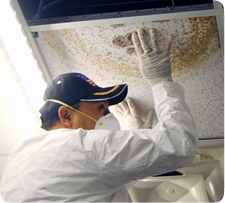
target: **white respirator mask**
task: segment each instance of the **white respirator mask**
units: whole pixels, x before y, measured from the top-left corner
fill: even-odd
[[[110,130],[120,130],[120,126],[119,122],[115,116],[113,115],[115,114],[109,113],[106,115],[101,117],[98,121],[97,123],[96,121],[95,129]]]
[[[57,103],[67,107],[83,115],[96,122],[95,129],[112,130],[120,130],[120,126],[119,122],[116,118],[112,113],[108,113],[107,115],[101,117],[98,121],[92,117],[82,112],[67,104],[61,101],[53,99],[49,99],[45,102],[49,101]]]

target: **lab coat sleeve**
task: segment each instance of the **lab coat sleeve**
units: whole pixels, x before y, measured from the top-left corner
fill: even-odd
[[[116,132],[110,131],[105,131],[102,145],[96,149],[99,153],[96,159],[99,169],[99,177],[103,184],[108,187],[117,187],[135,180],[160,174],[180,168],[192,162],[197,152],[197,145],[198,139],[195,125],[189,109],[185,103],[183,91],[182,87],[176,83],[170,82],[164,82],[153,87],[153,93],[156,111],[158,118],[158,124],[152,129],[141,129],[134,131],[120,131]]]

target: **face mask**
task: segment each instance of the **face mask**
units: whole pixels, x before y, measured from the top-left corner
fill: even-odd
[[[102,116],[98,121],[92,117],[82,112],[67,104],[61,101],[53,99],[49,99],[45,102],[49,101],[53,102],[58,103],[71,109],[83,115],[96,122],[95,130],[96,129],[101,129],[116,130],[120,130],[120,126],[119,122],[116,118],[112,113],[107,114],[106,116]]]
[[[106,115],[101,117],[98,121],[95,126],[95,129],[110,130],[120,130],[120,126],[119,122],[116,118],[112,113],[110,113]],[[104,123],[104,125],[99,125],[99,123],[102,124],[100,123]]]

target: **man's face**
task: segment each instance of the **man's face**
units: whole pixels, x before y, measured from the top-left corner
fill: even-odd
[[[103,101],[91,102],[81,101],[79,104],[79,111],[80,111],[90,116],[96,120],[98,120],[103,116],[108,115],[106,114],[110,113],[109,108],[108,110],[109,105],[108,101]],[[88,130],[93,129],[95,128],[96,122],[86,116],[83,115],[75,111],[74,110],[74,115],[75,113],[73,128],[75,129],[77,128],[77,125],[79,125],[78,127],[81,128]]]

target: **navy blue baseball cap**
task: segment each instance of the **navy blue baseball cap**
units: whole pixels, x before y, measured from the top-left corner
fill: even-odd
[[[46,120],[50,120],[58,115],[58,110],[61,105],[57,103],[47,100],[57,100],[65,103],[71,106],[75,105],[81,101],[102,101],[107,100],[109,103],[109,105],[114,105],[124,100],[127,94],[128,90],[128,86],[125,84],[117,85],[109,87],[104,88],[100,87],[96,84],[89,78],[82,74],[78,73],[67,73],[58,76],[52,79],[52,80],[48,85],[44,93],[44,97],[42,98],[46,101],[39,111],[41,114],[41,118],[42,122]]]

